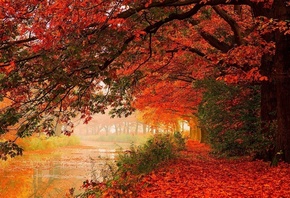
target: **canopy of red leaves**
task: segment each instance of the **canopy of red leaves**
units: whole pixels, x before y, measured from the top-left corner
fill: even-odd
[[[156,197],[160,198],[165,197],[191,197],[189,198],[198,197],[248,197],[290,197],[290,165],[280,163],[278,167],[270,167],[268,163],[260,161],[250,161],[247,159],[232,160],[224,159],[218,159],[214,158],[209,155],[210,150],[208,146],[190,141],[187,143],[188,149],[185,156],[175,161],[142,178],[136,187],[139,192],[138,197]]]

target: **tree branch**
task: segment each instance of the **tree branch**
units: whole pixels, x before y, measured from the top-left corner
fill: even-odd
[[[212,7],[218,15],[222,18],[229,24],[231,28],[234,33],[234,36],[235,44],[240,45],[244,44],[243,43],[241,32],[239,27],[236,21],[222,9],[218,6],[212,6]]]
[[[221,51],[225,53],[229,51],[232,48],[229,45],[224,42],[219,41],[217,38],[210,34],[204,31],[200,30],[199,31],[200,35],[212,46]]]
[[[204,31],[203,32],[200,28],[197,30],[199,33],[203,38],[204,39],[213,47],[225,53],[229,51],[231,48],[231,46],[224,42],[218,40],[217,38],[210,34]],[[190,19],[188,21],[191,25],[195,26],[199,24],[198,23],[196,20]]]
[[[4,42],[0,48],[0,50],[5,50],[13,46],[14,45],[16,45],[29,42],[32,41],[37,40],[37,37],[32,37],[28,38],[20,40],[13,41],[5,43]]]
[[[143,31],[149,34],[156,33],[159,28],[166,23],[167,23],[174,20],[182,20],[190,17],[197,13],[198,11],[202,6],[200,5],[195,5],[192,9],[187,12],[180,14],[173,13],[168,16],[168,17],[153,24],[146,27]],[[124,43],[120,50],[110,59],[106,60],[104,64],[101,66],[99,66],[100,70],[103,70],[107,68],[114,60],[120,56],[125,49],[126,49],[130,42],[134,40],[135,36],[130,36],[132,37],[127,38]]]
[[[132,37],[127,38],[121,48],[111,59],[107,59],[102,66],[99,66],[99,68],[101,71],[106,69],[114,60],[120,56],[125,49],[126,49],[130,42],[134,40],[135,36],[130,36]]]
[[[178,0],[166,0],[162,2],[153,2],[146,7],[145,4],[140,5],[135,7],[136,8],[131,8],[117,15],[117,18],[121,18],[125,19],[128,18],[136,13],[137,13],[145,9],[148,9],[156,7],[165,7],[174,6],[174,7],[178,6],[182,6],[193,5],[194,4],[202,6],[209,5],[217,5],[221,4],[232,5],[250,5],[252,2],[249,0],[209,0],[205,2],[201,0],[186,0],[182,1]]]
[[[173,13],[171,14],[166,18],[157,22],[154,24],[147,27],[144,31],[148,33],[156,33],[159,28],[166,23],[170,22],[174,20],[183,20],[192,16],[197,13],[202,6],[203,5],[195,5],[192,9],[187,12],[179,14]]]

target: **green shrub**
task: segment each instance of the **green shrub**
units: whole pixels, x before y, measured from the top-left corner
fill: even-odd
[[[226,83],[212,79],[208,79],[203,81],[198,82],[195,86],[204,90],[203,95],[203,99],[198,109],[198,116],[202,125],[209,133],[208,139],[213,149],[213,153],[223,156],[233,156],[254,155],[268,148],[270,144],[269,134],[264,134],[261,132],[260,109],[260,86],[251,86],[243,87],[236,85],[227,85]]]
[[[179,150],[184,150],[186,147],[185,143],[185,139],[180,132],[174,132],[173,136],[173,140],[178,151]]]
[[[173,136],[168,134],[157,134],[151,138],[143,145],[137,147],[133,145],[131,146],[130,150],[120,155],[117,161],[117,165],[120,172],[130,172],[134,174],[138,174],[147,173],[153,170],[158,164],[162,162],[176,157],[177,151],[183,149],[184,149],[185,143],[180,133],[176,132]]]

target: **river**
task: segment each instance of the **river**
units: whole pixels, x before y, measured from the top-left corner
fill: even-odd
[[[111,143],[83,141],[81,145],[72,147],[68,147],[51,150],[24,152],[23,156],[16,157],[8,162],[0,162],[0,198],[53,198],[64,197],[70,188],[75,188],[75,192],[76,194],[80,193],[82,189],[80,187],[85,180],[102,180],[102,177],[106,175],[105,170],[108,164],[114,163],[114,158],[117,154],[116,151],[121,148],[125,149],[129,147],[129,144],[123,143]]]

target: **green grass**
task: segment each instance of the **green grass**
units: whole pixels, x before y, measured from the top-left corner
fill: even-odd
[[[18,143],[25,151],[43,150],[48,149],[53,149],[61,147],[79,145],[80,143],[80,141],[78,137],[76,136],[69,136],[61,135],[59,136],[51,136],[53,137],[42,136],[38,137],[34,136],[21,139]]]

